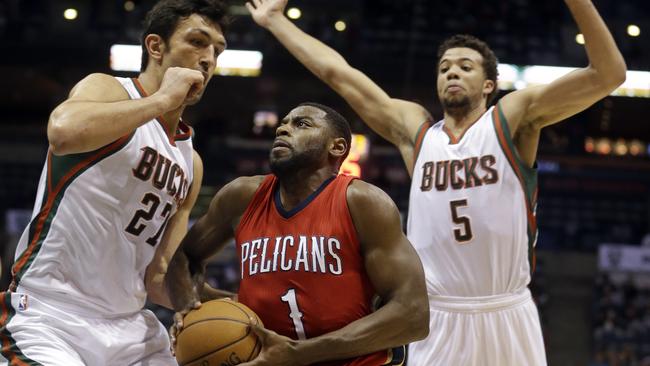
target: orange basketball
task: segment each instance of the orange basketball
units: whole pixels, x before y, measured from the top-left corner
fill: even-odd
[[[252,310],[243,304],[233,301],[220,299],[203,303],[201,307],[188,313],[184,319],[184,327],[177,336],[176,351],[176,357],[180,366],[211,366],[234,365],[252,360],[258,355],[261,349],[261,342],[248,326],[252,324],[263,326],[262,322]]]

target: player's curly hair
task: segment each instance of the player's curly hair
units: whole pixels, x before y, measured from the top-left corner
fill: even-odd
[[[325,112],[325,118],[334,132],[334,136],[339,137],[343,137],[347,144],[347,150],[344,155],[340,161],[343,162],[348,155],[350,151],[351,147],[351,128],[349,123],[346,118],[336,111],[330,107],[318,103],[312,102],[305,102],[298,105],[301,106],[310,106],[321,110]]]
[[[441,59],[446,51],[452,48],[469,48],[474,50],[481,54],[483,58],[482,68],[483,67],[486,79],[494,81],[495,87],[493,91],[487,96],[487,105],[490,105],[497,95],[498,91],[497,85],[498,73],[497,64],[498,66],[498,60],[495,54],[487,44],[474,36],[462,34],[458,34],[448,38],[439,46],[437,56],[437,61],[436,65],[439,65]]]
[[[148,34],[157,34],[167,43],[175,30],[179,21],[194,14],[200,15],[212,21],[220,26],[222,31],[225,32],[231,20],[227,14],[227,3],[223,0],[160,0],[147,14],[144,21],[143,33],[141,37],[142,55],[141,71],[145,71],[148,65],[149,57],[144,41]]]

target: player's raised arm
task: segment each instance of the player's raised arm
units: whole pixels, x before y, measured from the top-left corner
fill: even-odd
[[[206,214],[199,219],[186,234],[171,261],[165,277],[165,282],[174,310],[181,311],[192,308],[197,302],[209,299],[201,296],[204,284],[204,272],[209,258],[220,250],[234,234],[234,230],[240,218],[261,181],[261,177],[240,177],[223,187],[214,197]]]
[[[92,74],[80,81],[71,91],[68,99],[55,108],[49,119],[47,133],[52,152],[57,155],[62,155],[92,151],[104,146],[132,132],[138,127],[164,113],[179,108],[185,100],[193,85],[203,84],[204,76],[198,71],[184,68],[172,67],[166,71],[159,90],[148,97],[131,100],[122,85],[112,76],[98,73]]]
[[[610,93],[625,81],[627,66],[606,25],[590,0],[565,0],[581,32],[584,36],[589,65],[568,74],[547,85],[528,88],[508,94],[500,102],[505,116],[514,135],[521,131],[523,137],[518,147],[524,158],[531,164],[534,156],[537,144],[532,144],[525,139],[527,135],[536,136],[535,131],[545,126],[558,122],[587,108]]]
[[[256,23],[270,31],[287,49],[294,56],[314,74],[341,95],[371,128],[380,135],[395,145],[404,153],[403,149],[412,149],[417,131],[421,124],[430,118],[429,113],[420,105],[402,100],[392,98],[383,90],[364,74],[351,66],[347,62],[339,53],[301,30],[282,14],[288,0],[254,0],[246,4]]]
[[[253,326],[254,331],[261,337],[263,345],[262,352],[256,359],[243,365],[249,366],[282,365],[306,365],[328,360],[346,359],[400,346],[426,337],[429,330],[429,308],[423,268],[416,252],[402,232],[398,210],[388,195],[376,187],[362,181],[356,180],[348,187],[347,198],[350,212],[362,247],[366,271],[376,291],[385,304],[376,311],[337,330],[323,335],[305,340],[292,340],[268,330]]]

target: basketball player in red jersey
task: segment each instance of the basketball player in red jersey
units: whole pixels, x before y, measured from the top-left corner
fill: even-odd
[[[270,155],[272,175],[238,178],[221,189],[213,199],[208,211],[190,230],[170,263],[166,280],[175,309],[183,313],[196,306],[201,296],[197,290],[203,286],[202,275],[208,258],[222,248],[231,237],[235,238],[241,270],[239,301],[247,305],[259,315],[268,329],[253,327],[263,342],[262,353],[249,365],[306,365],[329,361],[326,365],[397,365],[403,362],[403,350],[393,348],[425,337],[428,332],[428,309],[423,270],[416,253],[402,232],[398,210],[390,198],[378,188],[355,178],[337,173],[349,150],[351,133],[347,121],[331,108],[313,103],[304,103],[291,111],[280,123]],[[386,304],[373,313],[371,302],[376,293]]]

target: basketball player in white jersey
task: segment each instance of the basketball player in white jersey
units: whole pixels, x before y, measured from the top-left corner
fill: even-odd
[[[538,314],[528,289],[536,235],[535,219],[536,183],[535,161],[541,128],[561,121],[583,110],[607,95],[625,80],[626,64],[605,24],[590,0],[564,0],[584,37],[589,65],[542,86],[531,87],[505,95],[495,107],[488,107],[497,92],[497,59],[486,44],[471,36],[453,36],[440,47],[436,68],[438,94],[444,110],[444,119],[432,125],[430,115],[421,105],[390,97],[369,78],[349,65],[338,53],[300,30],[282,14],[288,0],[255,0],[246,4],[256,22],[267,29],[305,66],[342,96],[374,131],[394,144],[399,150],[412,178],[407,235],[419,254],[424,266],[430,302],[430,336],[410,346],[408,363],[412,366],[479,366],[546,365],[546,359]]]
[[[44,365],[67,366],[102,365],[175,365],[166,331],[151,311],[143,310],[146,299],[164,306],[172,307],[162,283],[167,264],[187,230],[189,214],[198,194],[202,177],[202,163],[192,146],[192,129],[180,119],[185,107],[198,102],[215,69],[217,56],[226,48],[223,28],[227,22],[225,4],[220,0],[162,0],[149,12],[145,22],[142,71],[136,79],[118,78],[103,74],[90,74],[71,90],[69,98],[52,111],[47,130],[50,147],[39,185],[33,216],[18,245],[12,270],[13,280],[8,291],[0,294],[0,365]]]

